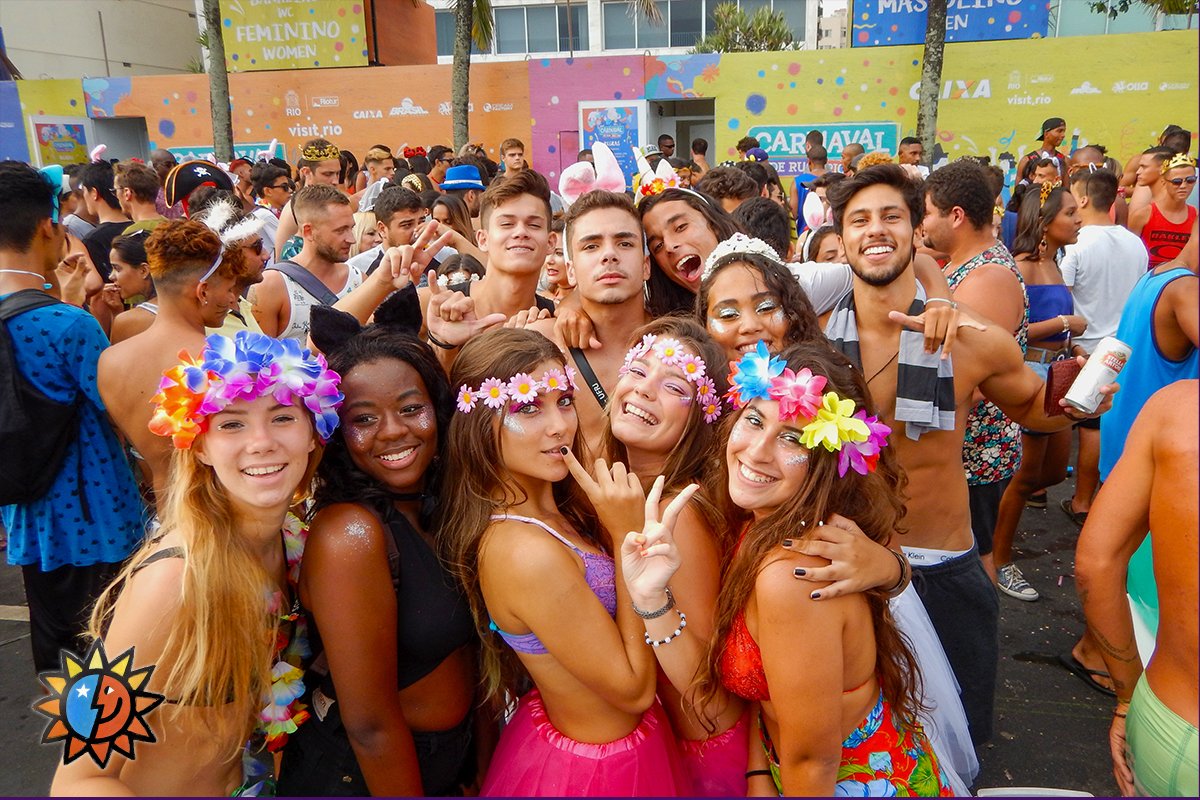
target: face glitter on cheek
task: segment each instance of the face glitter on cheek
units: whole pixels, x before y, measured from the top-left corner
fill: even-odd
[[[423,406],[420,412],[413,417],[409,425],[414,430],[423,432],[436,430],[436,421],[432,406]]]
[[[520,436],[526,435],[527,431],[525,426],[519,414],[511,412],[506,414],[503,419],[502,424],[506,430],[515,435]]]
[[[708,318],[708,325],[710,329],[714,334],[723,335],[729,332],[730,327],[728,323],[716,317],[710,316]]]
[[[795,467],[803,465],[807,463],[809,457],[807,453],[801,453],[788,457],[785,461],[785,465],[791,467]]]

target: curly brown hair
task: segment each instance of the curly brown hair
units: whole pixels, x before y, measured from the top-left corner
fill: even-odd
[[[224,255],[216,275],[239,280],[247,268],[243,254],[238,247],[225,249],[218,235],[201,222],[188,218],[160,223],[146,240],[147,260],[157,291],[178,289],[203,275],[213,264],[224,248]]]

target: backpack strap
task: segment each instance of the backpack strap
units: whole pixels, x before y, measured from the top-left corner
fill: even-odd
[[[62,301],[38,289],[25,289],[14,293],[0,301],[0,321],[5,321],[22,313],[39,308],[61,303]]]
[[[606,408],[608,400],[607,394],[594,370],[587,359],[583,350],[578,348],[569,348],[570,353],[584,380],[602,410]]]
[[[265,270],[273,270],[278,271],[290,278],[320,303],[327,306],[332,306],[337,302],[338,298],[325,284],[303,266],[292,261],[285,260],[275,262],[265,267]]]

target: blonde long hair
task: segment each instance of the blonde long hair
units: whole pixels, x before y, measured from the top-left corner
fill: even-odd
[[[234,509],[213,468],[200,462],[194,448],[173,450],[167,494],[160,510],[160,536],[147,540],[100,596],[92,612],[88,634],[101,639],[109,624],[128,581],[152,553],[160,549],[160,538],[174,532],[183,540],[184,567],[179,606],[159,662],[167,666],[161,690],[172,703],[170,715],[186,708],[211,711],[223,706],[232,707],[233,714],[211,714],[213,733],[231,744],[230,759],[236,757],[243,742],[253,732],[265,693],[270,689],[273,657],[280,615],[270,613],[265,592],[273,580],[244,536]],[[319,443],[309,456],[306,472],[297,491],[297,502],[303,502],[324,449]]]

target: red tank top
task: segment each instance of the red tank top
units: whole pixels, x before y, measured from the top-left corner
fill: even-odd
[[[1173,223],[1162,214],[1157,205],[1152,203],[1150,207],[1150,216],[1142,230],[1141,237],[1147,248],[1149,255],[1149,269],[1153,269],[1159,265],[1176,259],[1189,239],[1191,228],[1197,217],[1197,209],[1187,205],[1187,216],[1185,222]]]

